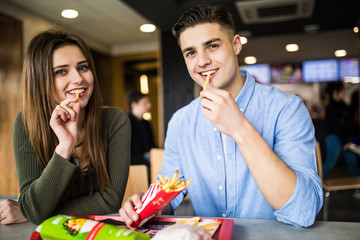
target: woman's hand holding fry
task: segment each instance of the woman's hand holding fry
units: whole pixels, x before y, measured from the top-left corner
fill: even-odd
[[[50,125],[52,129],[56,135],[59,141],[59,143],[55,150],[57,154],[66,159],[69,159],[74,150],[79,133],[78,124],[78,119],[80,111],[80,104],[75,97],[74,99],[67,99],[62,102],[58,105],[57,105],[52,114],[50,121]]]

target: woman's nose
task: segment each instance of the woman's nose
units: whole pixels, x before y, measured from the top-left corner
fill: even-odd
[[[80,71],[74,70],[72,71],[71,72],[71,80],[73,83],[77,83],[82,81],[83,78],[82,77],[80,73],[78,72]]]

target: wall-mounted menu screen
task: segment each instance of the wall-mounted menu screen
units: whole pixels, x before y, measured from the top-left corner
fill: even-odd
[[[257,81],[263,84],[270,84],[271,82],[271,69],[269,64],[254,64],[252,65],[248,65],[240,66],[241,69],[244,69],[250,73],[255,79]]]
[[[302,75],[302,69],[301,64],[271,64],[272,83],[298,83],[303,82]]]
[[[359,77],[359,62],[357,58],[347,58],[343,59],[340,59],[340,74],[341,80],[346,80],[346,78],[351,77]]]
[[[317,82],[336,81],[338,80],[340,75],[339,64],[337,60],[335,59],[331,59],[327,60],[322,60],[304,61],[302,65],[303,73],[303,78],[304,82]]]

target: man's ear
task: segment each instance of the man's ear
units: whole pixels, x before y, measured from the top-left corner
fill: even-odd
[[[240,54],[242,47],[240,36],[237,34],[236,34],[233,39],[233,45],[235,54],[238,55]]]
[[[132,102],[130,105],[132,110],[133,109],[137,106],[137,103],[136,102]]]

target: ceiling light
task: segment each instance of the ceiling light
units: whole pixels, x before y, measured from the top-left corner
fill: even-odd
[[[143,74],[145,75],[141,75],[140,78],[140,85],[141,93],[144,94],[148,94],[149,92],[148,79],[147,75]]]
[[[353,28],[354,33],[358,33],[359,32],[359,28],[357,26]]]
[[[285,47],[288,52],[294,52],[298,51],[299,47],[297,44],[287,44],[286,47]]]
[[[148,120],[146,121],[151,121],[152,120],[152,116],[150,112],[145,112],[143,115],[143,119]]]
[[[303,28],[306,33],[315,33],[319,31],[320,27],[318,24],[308,24],[310,25],[305,25]]]
[[[144,24],[140,26],[140,30],[143,32],[154,32],[156,30],[156,26],[152,24]]]
[[[71,18],[71,19],[79,17],[78,16],[78,11],[71,9],[66,9],[61,12],[61,16],[65,18]]]
[[[246,56],[244,60],[246,64],[255,64],[257,61],[256,57],[252,56],[248,56],[247,58]]]
[[[242,45],[246,44],[248,41],[246,37],[241,36],[240,38],[241,42]]]
[[[251,37],[252,36],[252,32],[251,31],[243,30],[245,31],[240,31],[237,33],[241,36],[247,37]]]
[[[335,52],[335,56],[338,57],[343,57],[347,55],[347,54],[346,50],[340,49],[342,50],[336,50]]]

